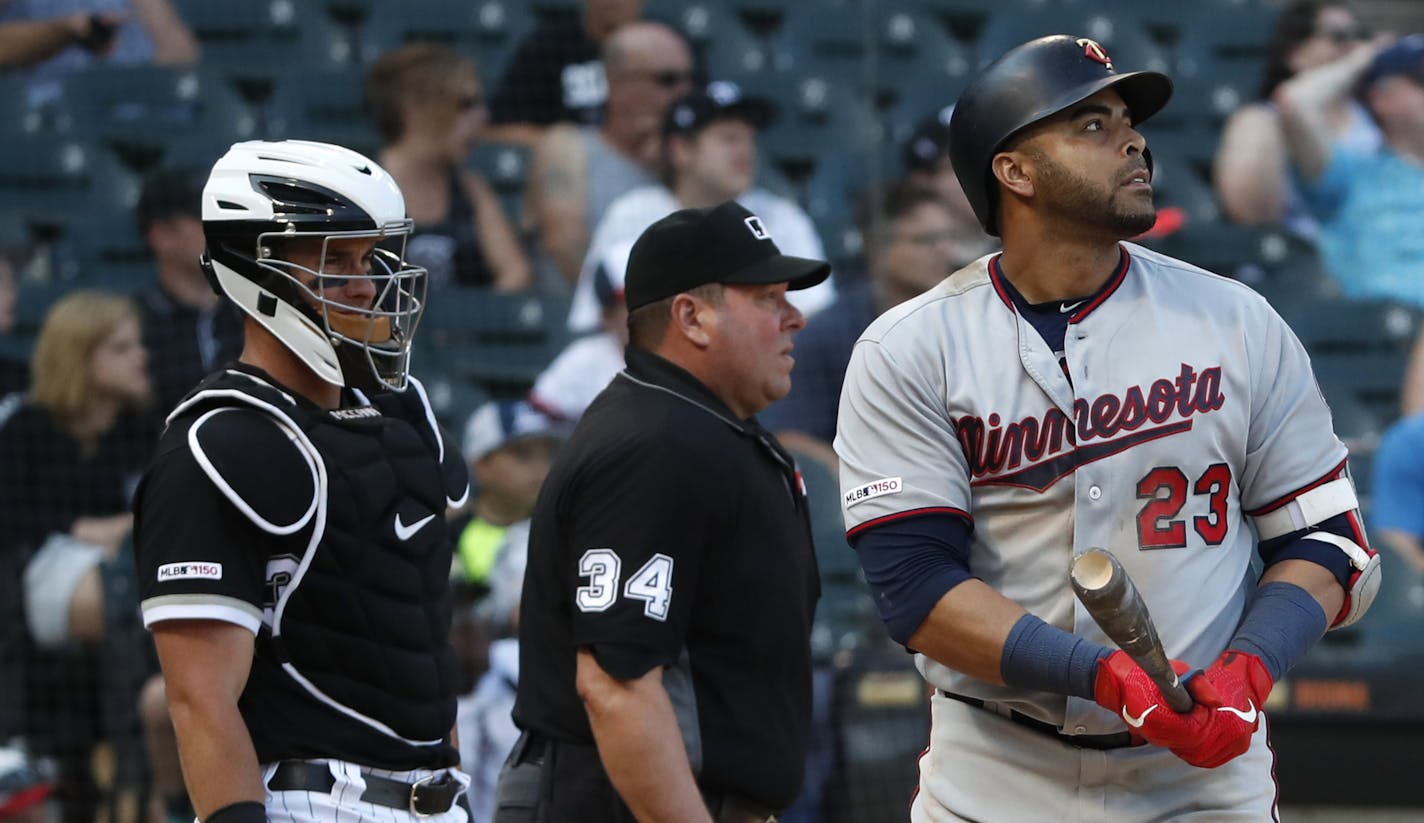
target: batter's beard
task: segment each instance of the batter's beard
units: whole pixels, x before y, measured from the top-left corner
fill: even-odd
[[[1120,239],[1135,237],[1152,228],[1156,220],[1155,206],[1149,198],[1145,206],[1130,210],[1124,207],[1119,198],[1127,192],[1119,187],[1109,191],[1079,175],[1070,168],[1051,159],[1045,154],[1035,151],[1033,159],[1040,172],[1038,183],[1040,194],[1046,207],[1080,222],[1087,221],[1111,233]]]

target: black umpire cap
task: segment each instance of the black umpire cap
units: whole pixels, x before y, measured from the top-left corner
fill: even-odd
[[[633,245],[627,264],[624,299],[630,311],[707,284],[770,284],[786,282],[791,291],[815,286],[830,276],[830,263],[781,254],[759,217],[733,200],[712,208],[679,210],[649,226]]]
[[[771,102],[760,98],[746,96],[736,83],[728,81],[712,81],[703,89],[692,91],[673,103],[669,108],[664,120],[663,129],[664,135],[697,133],[715,121],[726,119],[740,120],[759,130],[764,128],[774,120],[776,112],[775,107]]]

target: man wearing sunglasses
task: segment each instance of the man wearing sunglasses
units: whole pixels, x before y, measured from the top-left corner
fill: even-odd
[[[600,126],[562,124],[551,127],[535,149],[525,199],[526,221],[536,228],[545,271],[552,267],[572,284],[577,279],[592,230],[614,199],[632,189],[656,182],[663,116],[672,102],[692,88],[694,73],[692,53],[678,32],[660,23],[634,22],[619,29],[604,42],[602,60],[607,81],[607,100]]]

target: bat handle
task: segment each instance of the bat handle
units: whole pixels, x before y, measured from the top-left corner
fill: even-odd
[[[1158,685],[1169,707],[1179,713],[1189,712],[1195,704],[1193,699],[1180,679],[1171,668],[1170,663],[1166,663],[1167,670],[1172,672],[1172,678],[1170,683],[1164,684],[1159,681]]]

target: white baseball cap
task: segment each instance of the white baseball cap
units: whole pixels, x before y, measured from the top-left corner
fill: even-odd
[[[524,400],[497,400],[485,403],[474,411],[467,420],[464,431],[463,452],[467,460],[478,460],[516,440],[531,438],[544,438],[561,439],[565,433],[564,428]]]

